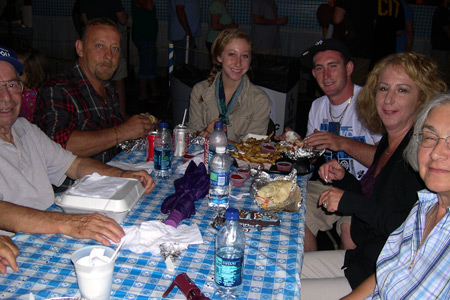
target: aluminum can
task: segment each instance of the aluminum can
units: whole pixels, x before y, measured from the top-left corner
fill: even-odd
[[[173,131],[173,155],[176,157],[181,157],[189,153],[189,131],[187,127],[180,124],[181,125],[177,125]]]
[[[206,138],[205,136],[204,147],[204,160],[203,162],[207,170],[208,170],[209,162],[209,149],[210,139],[208,135]]]
[[[157,132],[156,131],[152,131],[147,134],[148,148],[146,161],[154,161],[154,141],[157,134]]]

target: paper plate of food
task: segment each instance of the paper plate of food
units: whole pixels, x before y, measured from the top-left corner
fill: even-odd
[[[323,153],[317,153],[312,149],[306,148],[297,134],[295,139],[287,139],[283,141],[276,142],[271,140],[271,136],[257,136],[249,134],[245,137],[242,142],[235,144],[236,151],[229,151],[231,157],[235,158],[235,165],[238,167],[247,167],[255,169],[262,167],[266,172],[281,174],[289,174],[292,168],[296,169],[298,175],[304,175],[310,173],[312,170],[310,159],[318,157]]]

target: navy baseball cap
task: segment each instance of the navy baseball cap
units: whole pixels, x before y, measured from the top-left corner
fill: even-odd
[[[13,65],[17,73],[22,73],[23,69],[24,68],[22,63],[17,59],[17,55],[16,52],[11,49],[7,48],[3,46],[0,46],[0,61],[5,61]]]
[[[319,52],[330,50],[338,51],[343,55],[346,60],[351,60],[350,53],[347,47],[343,43],[336,39],[326,39],[317,41],[315,45],[310,48],[306,50],[301,54],[300,59],[301,63],[306,67],[313,69],[314,67],[313,60],[315,55]]]

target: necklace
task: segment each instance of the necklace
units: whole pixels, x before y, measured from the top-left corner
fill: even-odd
[[[335,119],[339,119],[339,124],[340,124],[343,118],[345,113],[349,106],[352,100],[353,96],[353,93],[352,95],[348,101],[346,106],[340,115],[336,116],[332,116],[331,104],[329,101],[329,113],[331,118],[334,123],[335,121]]]
[[[437,214],[438,208],[438,204],[435,204],[432,209],[433,211],[434,212],[429,211],[429,213],[431,212],[426,221],[424,229],[424,233],[427,232],[428,227],[431,221],[435,216]],[[411,263],[408,268],[410,271],[413,266],[415,262],[416,257],[419,250],[423,244],[425,240],[422,236],[422,240],[419,246],[415,252],[413,259]]]

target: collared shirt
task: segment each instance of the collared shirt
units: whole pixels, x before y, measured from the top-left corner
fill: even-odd
[[[64,73],[46,82],[41,88],[39,92],[34,117],[35,123],[52,139],[66,148],[68,140],[74,130],[96,131],[117,126],[121,124],[123,120],[120,111],[117,92],[109,81],[105,86],[107,97],[105,102],[96,92],[81,69],[77,62],[73,69],[65,71]],[[118,152],[117,148],[113,147],[91,157],[105,163],[114,157]]]
[[[450,282],[448,273],[450,269],[450,208],[447,208],[446,214],[432,230],[420,246],[426,222],[426,215],[433,206],[438,202],[437,195],[426,190],[418,192],[419,199],[402,225],[390,235],[378,259],[377,266],[377,284],[374,294],[366,299],[450,299]]]
[[[57,186],[61,184],[66,177],[65,173],[69,168],[76,157],[69,151],[62,149],[60,145],[52,141],[37,126],[29,123],[25,118],[18,118],[12,127],[12,133],[14,140],[14,145],[5,141],[0,138],[0,200],[7,201],[19,205],[44,210],[54,203],[54,194],[52,188],[52,184]]]

